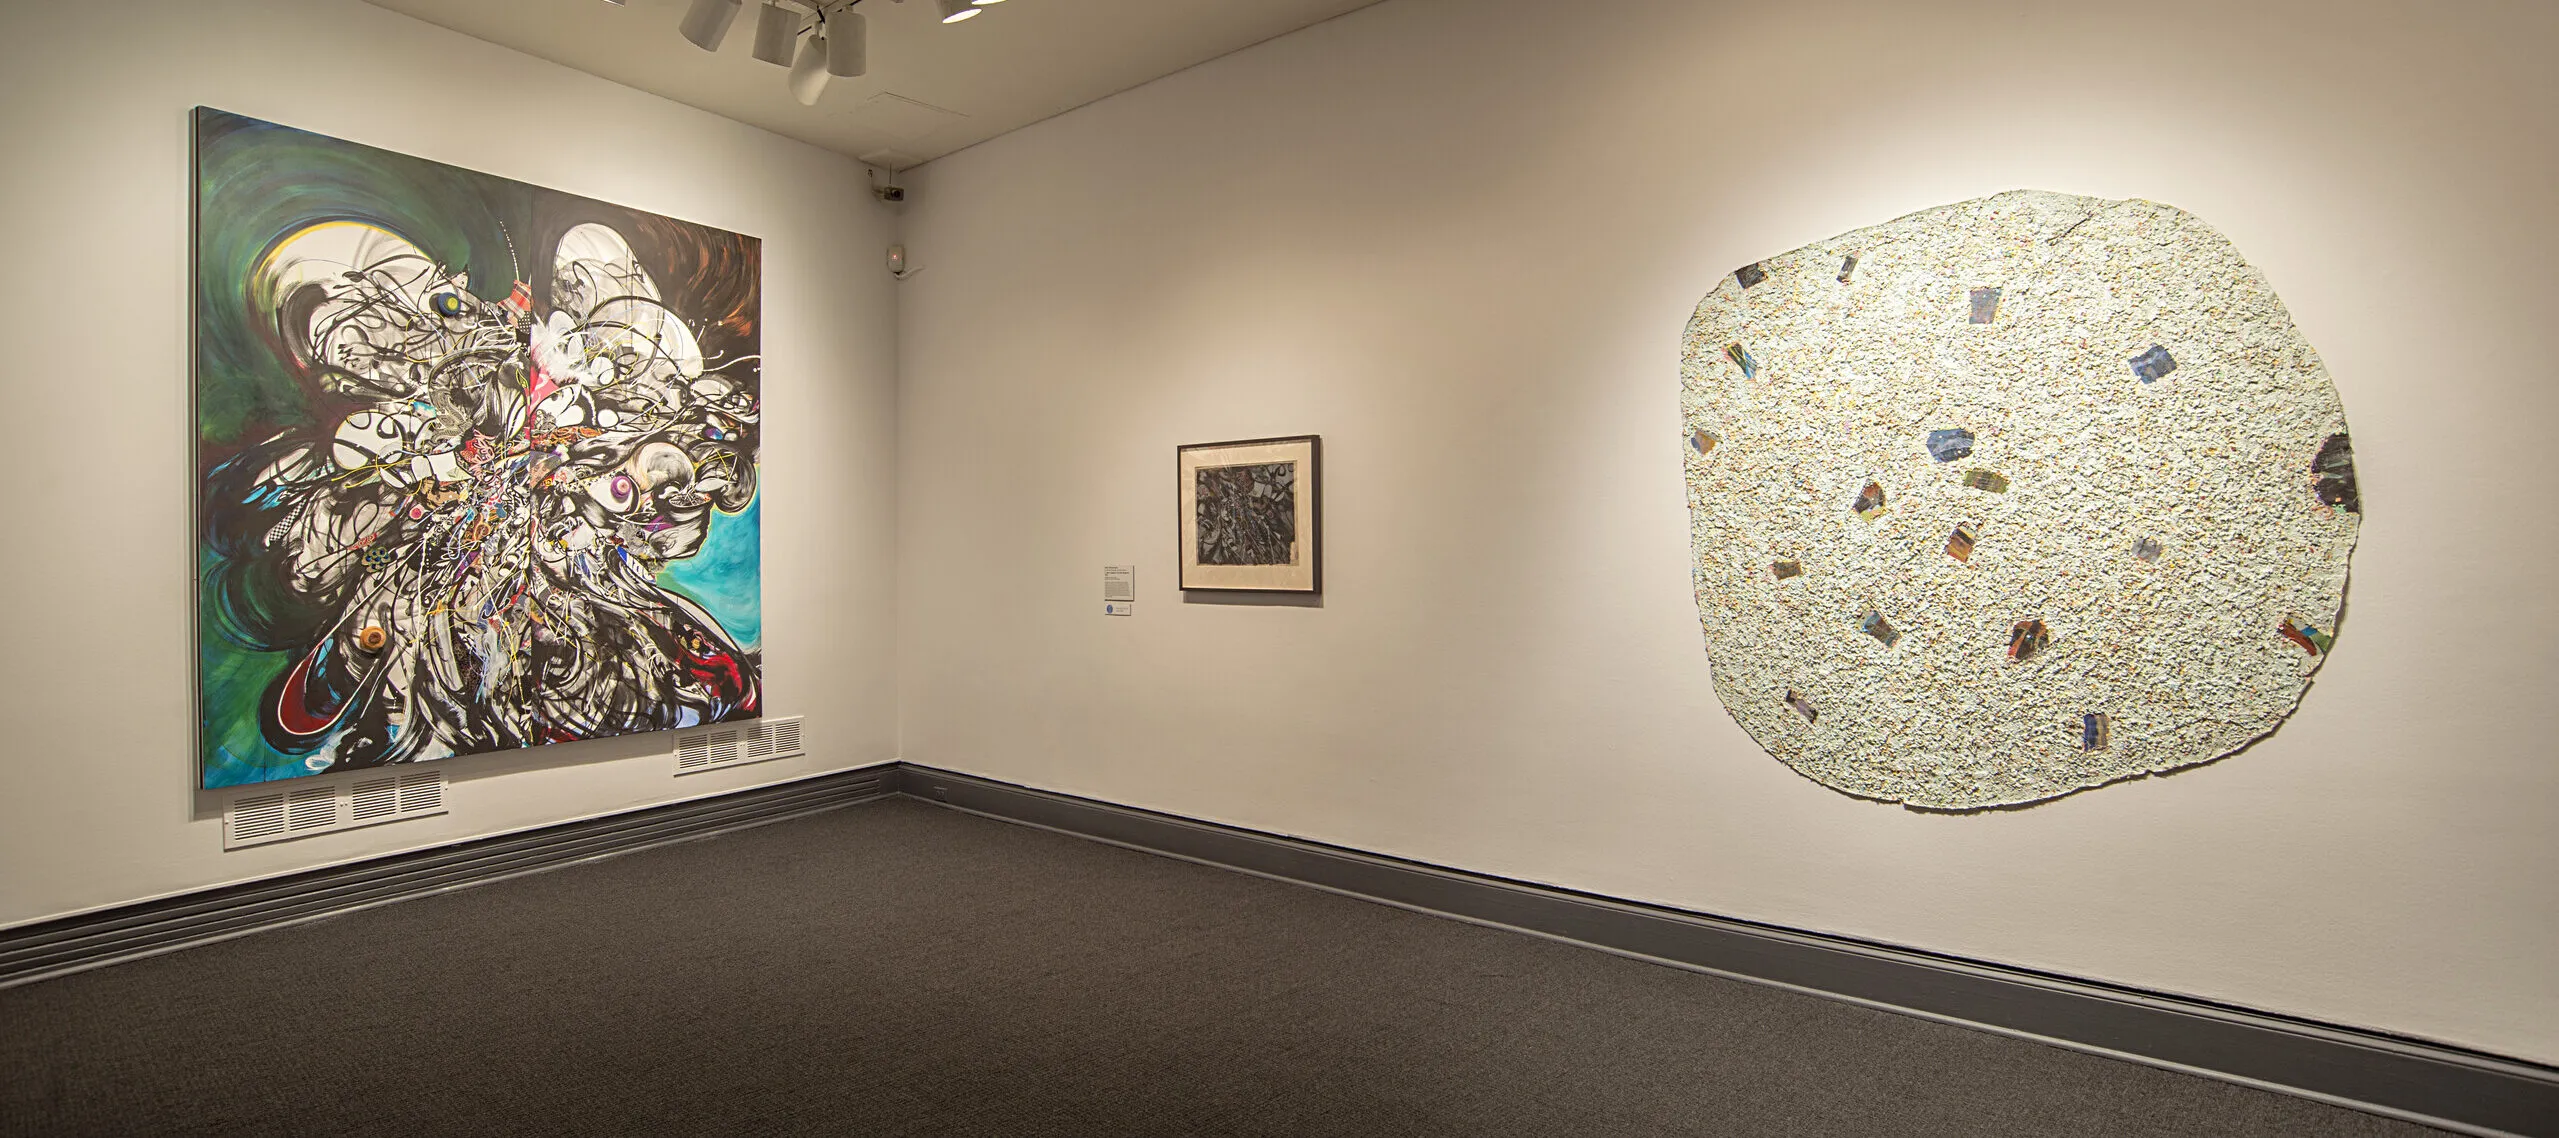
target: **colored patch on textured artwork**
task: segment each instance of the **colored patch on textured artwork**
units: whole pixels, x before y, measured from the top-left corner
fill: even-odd
[[[2314,657],[2329,650],[2333,645],[2333,637],[2314,626],[2288,618],[2278,629],[2281,634]]]
[[[2154,344],[2146,351],[2132,358],[2129,362],[2134,374],[2144,383],[2152,383],[2174,371],[2178,363],[2164,347]]]
[[[1818,711],[1808,698],[1793,690],[1788,690],[1784,698],[1786,703],[1805,718],[1808,723],[1817,721]]]
[[[1878,483],[1869,481],[1852,504],[1853,511],[1862,519],[1871,520],[1886,512],[1887,506],[1885,493]]]
[[[2326,437],[2311,467],[2314,493],[2323,504],[2352,512],[2360,512],[2360,501],[2349,436],[2342,431]]]
[[[2084,751],[2095,751],[2107,749],[2110,744],[2111,728],[2111,717],[2104,713],[2085,713],[2081,718],[2081,746]]]
[[[2045,624],[2037,618],[2018,622],[2013,626],[2007,652],[2009,660],[2022,662],[2028,660],[2042,651],[2050,644],[2050,633]]]
[[[1695,452],[1701,455],[1711,452],[1720,441],[1720,437],[1705,429],[1701,428],[1694,431],[1690,438],[1690,444]]]
[[[2144,536],[2134,543],[2131,552],[2136,559],[2146,562],[2156,562],[2162,555],[2165,546],[2156,537]]]
[[[1755,378],[1757,373],[1757,363],[1749,351],[1739,342],[1728,343],[1725,352],[1727,356],[1742,372],[1745,378]]]
[[[1998,473],[1981,469],[1967,471],[1963,479],[1963,484],[1968,487],[1992,493],[2004,493],[2009,487],[2009,481]]]
[[[1996,287],[1976,287],[1969,291],[1969,322],[1975,324],[1988,324],[1994,321],[2001,297],[2001,289]]]
[[[1761,264],[1753,263],[1735,270],[1733,276],[1742,289],[1748,289],[1763,281],[1767,275]]]
[[[1779,560],[1772,563],[1771,570],[1773,577],[1777,580],[1784,580],[1800,576],[1805,572],[1799,561],[1790,560]]]
[[[1940,463],[1949,462],[1972,455],[1975,438],[1972,432],[1963,428],[1945,428],[1931,431],[1927,438],[1926,447],[1933,458]]]
[[[1870,609],[1860,620],[1860,629],[1889,649],[1896,644],[1901,634],[1877,611]]]
[[[1837,276],[1838,283],[1848,284],[1859,259],[1856,254],[1849,254],[1843,257]]]
[[[1976,545],[1976,536],[1963,525],[1959,524],[1953,528],[1946,546],[1947,554],[1960,562],[1967,562]]]

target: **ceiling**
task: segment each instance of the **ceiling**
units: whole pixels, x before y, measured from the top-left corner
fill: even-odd
[[[932,0],[859,0],[868,24],[868,75],[830,81],[816,107],[800,106],[785,89],[785,69],[752,58],[757,3],[750,0],[715,55],[695,48],[676,31],[687,0],[369,0],[376,5],[890,169],[911,166],[1207,60],[1376,2],[1372,0],[1009,0],[959,24],[941,25]]]

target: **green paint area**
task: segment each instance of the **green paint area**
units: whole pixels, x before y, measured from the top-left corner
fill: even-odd
[[[269,746],[259,728],[257,709],[270,686],[295,663],[287,654],[247,650],[216,634],[203,635],[199,644],[199,672],[204,788],[213,789],[311,775],[301,756],[282,754]],[[210,589],[198,589],[199,627],[209,633],[223,627],[222,615]],[[213,557],[202,553],[200,572],[210,569]]]
[[[197,124],[197,410],[200,439],[210,448],[246,443],[285,427],[312,425],[316,416],[305,391],[284,369],[272,328],[252,314],[253,271],[279,242],[310,224],[355,220],[392,229],[439,262],[468,272],[474,292],[502,299],[522,273],[497,210],[530,211],[532,188],[420,159],[235,116],[210,113]]]

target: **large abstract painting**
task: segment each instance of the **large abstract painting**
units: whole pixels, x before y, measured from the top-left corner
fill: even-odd
[[[2169,205],[2020,191],[1925,211],[1754,263],[1725,276],[1697,308],[1685,335],[1682,436],[1699,613],[1721,702],[1762,747],[1804,775],[1843,792],[1925,808],[1962,809],[2025,803],[2226,756],[2273,730],[2293,711],[2335,642],[2362,505],[2343,408],[2324,367],[2264,277],[2209,225]]]
[[[195,364],[201,785],[211,788],[750,717],[760,713],[761,627],[758,503],[760,244],[756,239],[200,107],[195,117]]]

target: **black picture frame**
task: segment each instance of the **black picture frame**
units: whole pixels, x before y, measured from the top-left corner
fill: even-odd
[[[1323,588],[1323,483],[1321,435],[1309,434],[1186,444],[1176,447],[1176,559],[1179,587],[1186,592],[1261,593],[1320,596]],[[1291,481],[1294,533],[1289,563],[1202,563],[1198,541],[1198,471],[1209,468],[1284,462],[1297,466]]]

